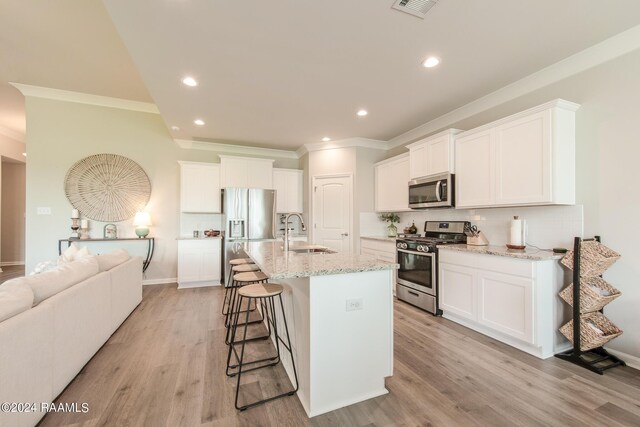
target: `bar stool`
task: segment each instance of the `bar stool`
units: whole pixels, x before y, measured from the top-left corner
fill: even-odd
[[[256,264],[250,263],[243,264],[239,264],[232,267],[231,271],[230,278],[238,273],[260,271],[260,268]],[[231,297],[233,294],[233,281],[226,288],[225,295],[225,299],[223,303],[223,307],[222,314],[226,315],[231,307]],[[228,326],[228,319],[225,319],[225,326]]]
[[[225,320],[225,326],[227,329],[225,339],[225,344],[229,344],[230,340],[232,319],[234,315],[246,312],[248,317],[250,311],[254,311],[255,309],[251,309],[251,303],[249,302],[246,310],[241,310],[242,304],[237,293],[239,288],[248,285],[265,282],[269,279],[262,271],[249,271],[247,272],[241,272],[233,275],[230,289],[229,304]],[[247,324],[255,324],[262,323],[265,317],[261,317],[260,319],[251,321]],[[265,337],[257,337],[250,340],[261,339],[265,339]],[[235,266],[234,269],[235,269],[241,266]]]
[[[249,304],[254,300],[261,300],[267,307],[265,314],[267,325],[272,325],[269,332],[273,330],[276,347],[276,355],[256,360],[244,361],[245,349],[247,343],[248,313],[243,324],[238,323],[240,313],[235,313],[232,326],[232,331],[228,354],[227,371],[231,367],[237,367],[237,372],[228,376],[237,376],[235,403],[236,409],[243,411],[248,408],[286,396],[294,395],[298,390],[299,385],[286,317],[282,300],[283,287],[279,284],[267,283],[248,285],[238,289],[240,305],[244,299],[248,299]],[[255,370],[276,365],[281,362],[280,349],[280,343],[289,352],[294,373],[295,383],[295,389],[277,395],[240,406],[238,404],[240,385],[242,374]],[[279,335],[276,317],[275,300],[277,296],[279,300],[286,337],[286,341]],[[244,332],[241,340],[236,340],[238,325],[244,325]],[[231,365],[231,354],[235,356],[237,365]],[[246,366],[264,363],[268,363],[246,369]],[[241,345],[240,356],[236,350],[236,345]]]
[[[228,269],[229,273],[227,276],[227,283],[225,286],[225,295],[222,308],[222,315],[226,315],[229,307],[229,289],[231,286],[231,279],[233,275],[233,267],[235,266],[249,264],[254,264],[252,258],[237,258],[229,261],[230,268]]]

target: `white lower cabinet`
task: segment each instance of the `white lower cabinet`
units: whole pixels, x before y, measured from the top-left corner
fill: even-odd
[[[395,239],[373,239],[364,237],[360,239],[360,254],[372,256],[378,260],[383,261],[396,263],[397,261]],[[396,293],[396,285],[394,282],[394,296]]]
[[[557,331],[566,318],[562,303],[557,294],[563,287],[563,272],[557,260],[544,260],[538,261],[439,249],[439,303],[444,317],[492,337],[541,358],[546,358],[569,347],[568,343]]]
[[[481,271],[478,275],[478,316],[477,321],[481,324],[528,343],[534,344],[533,325],[533,279],[491,272]]]
[[[178,287],[181,288],[215,286],[220,284],[221,272],[221,239],[187,239],[178,241]]]
[[[459,317],[475,321],[477,318],[477,291],[475,270],[457,265],[440,263],[440,282],[439,305],[442,310],[448,313],[453,313]],[[445,282],[447,286],[441,286]]]

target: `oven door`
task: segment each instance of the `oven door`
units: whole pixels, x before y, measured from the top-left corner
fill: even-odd
[[[453,206],[453,190],[452,186],[453,180],[453,175],[447,174],[434,176],[409,181],[409,207],[415,209],[422,209],[432,207],[449,207]]]
[[[406,286],[434,296],[436,296],[436,274],[435,253],[426,253],[403,249],[397,249],[397,256],[399,267],[397,274],[397,282]]]

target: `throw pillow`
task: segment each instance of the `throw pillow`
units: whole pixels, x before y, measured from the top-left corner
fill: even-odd
[[[68,262],[73,262],[78,251],[78,246],[74,243],[73,243],[65,250],[64,250],[60,256],[59,261],[59,265]]]
[[[86,246],[79,248],[76,243],[72,243],[61,255],[58,259],[57,265],[60,265],[80,259],[85,257],[92,256],[91,252],[89,250]]]

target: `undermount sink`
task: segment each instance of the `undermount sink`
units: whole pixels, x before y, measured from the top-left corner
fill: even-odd
[[[291,252],[307,254],[318,254],[325,253],[330,254],[337,253],[337,252],[327,248],[320,248],[316,247],[312,248],[297,248],[293,247],[295,248],[289,248],[290,253]]]

